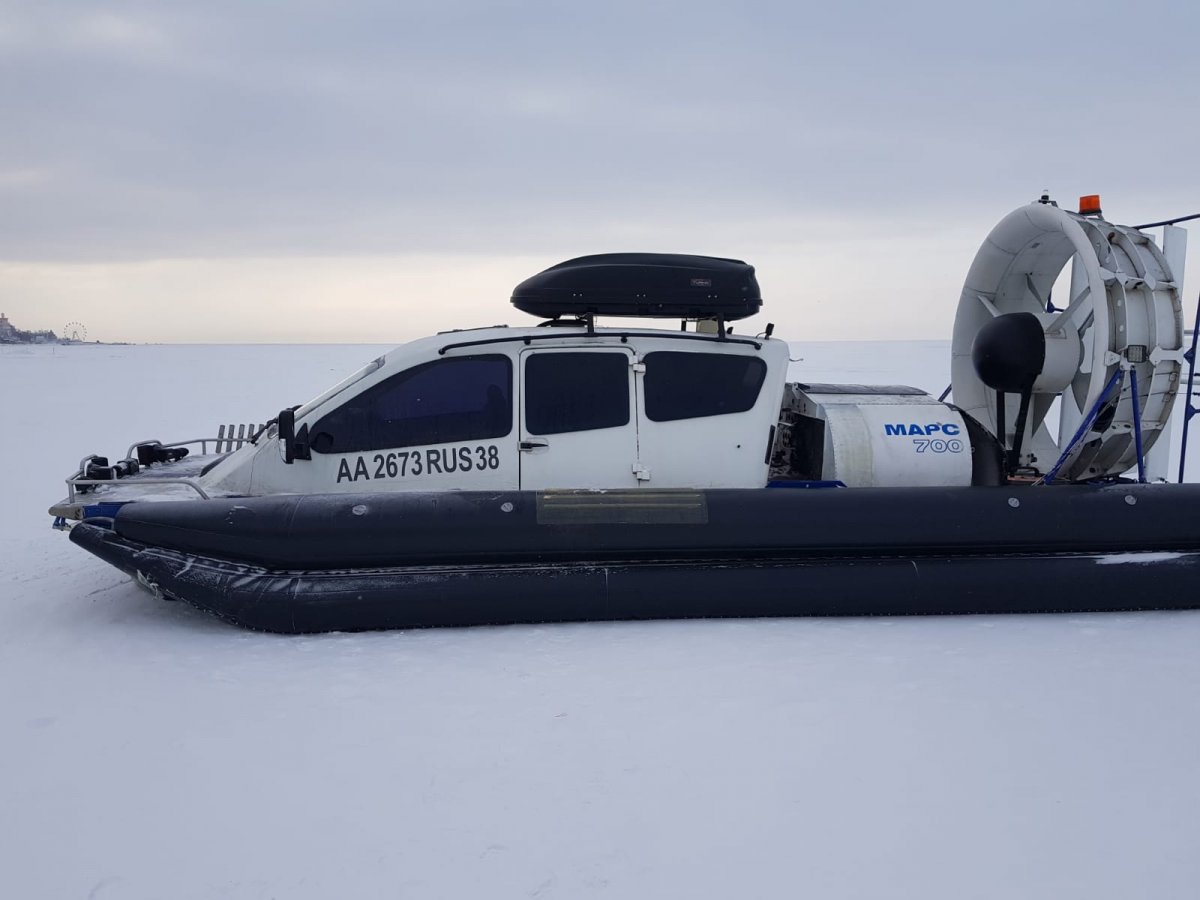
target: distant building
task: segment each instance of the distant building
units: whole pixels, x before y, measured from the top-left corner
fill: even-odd
[[[5,314],[0,313],[0,343],[47,343],[56,341],[57,337],[53,331],[46,330],[29,332],[18,329],[12,324]]]

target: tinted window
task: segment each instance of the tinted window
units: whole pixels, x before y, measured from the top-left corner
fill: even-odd
[[[527,358],[525,365],[525,414],[527,431],[531,434],[551,434],[599,429],[626,425],[630,422],[629,371],[630,357],[624,353],[584,352],[535,353]]]
[[[506,435],[512,430],[511,361],[503,354],[442,359],[408,369],[363,392],[320,420],[311,430],[312,450],[324,453],[338,453],[440,443],[489,439]]]
[[[644,359],[646,369],[644,380],[646,415],[652,421],[666,421],[722,415],[747,411],[755,405],[766,374],[766,367],[762,360],[754,357],[704,353],[663,351],[648,353]]]

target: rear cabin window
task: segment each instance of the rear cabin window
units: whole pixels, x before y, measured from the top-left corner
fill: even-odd
[[[648,353],[643,360],[646,366],[644,381],[645,412],[648,420],[660,422],[716,416],[748,411],[755,405],[766,375],[766,364],[756,357],[690,352],[661,351]]]
[[[408,369],[368,389],[321,419],[311,430],[311,449],[323,453],[342,453],[420,445],[482,440],[505,436],[512,431],[512,363],[505,355],[481,355],[438,360]]]
[[[629,354],[623,353],[586,352],[547,352],[530,355],[526,360],[524,387],[526,432],[541,435],[583,431],[623,426],[630,422]]]

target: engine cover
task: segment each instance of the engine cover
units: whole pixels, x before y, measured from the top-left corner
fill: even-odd
[[[837,480],[849,487],[916,486],[964,486],[972,484],[972,447],[964,415],[915,387],[893,386],[789,384],[784,407],[790,411],[792,477],[815,480]]]

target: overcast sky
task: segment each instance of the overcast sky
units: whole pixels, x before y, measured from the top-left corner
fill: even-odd
[[[741,257],[757,265],[768,319],[794,339],[945,338],[972,254],[996,220],[1047,188],[1066,206],[1083,193],[1101,192],[1109,219],[1128,224],[1200,211],[1199,5],[1089,2],[684,3],[394,2],[69,3],[0,2],[0,308],[21,328],[57,328],[75,319],[102,341],[399,341],[441,328],[523,320],[507,303],[515,282],[570,255],[621,250],[691,252]],[[1190,301],[1200,285],[1200,229],[1192,229]]]

